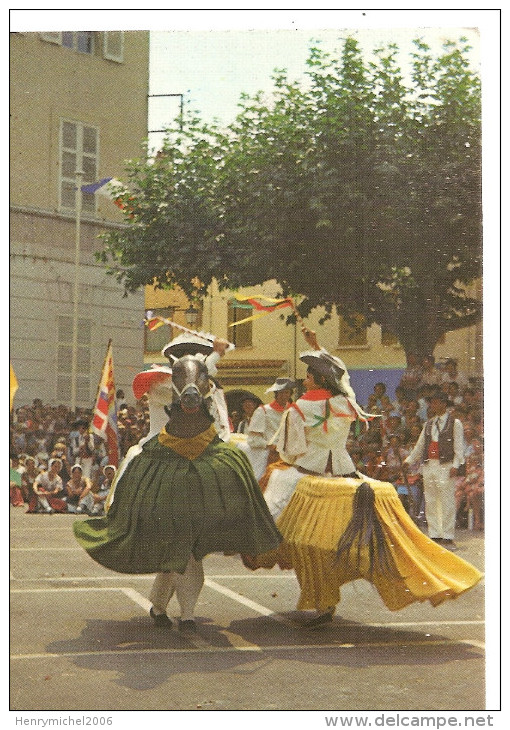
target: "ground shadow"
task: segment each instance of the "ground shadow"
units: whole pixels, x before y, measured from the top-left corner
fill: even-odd
[[[308,663],[334,667],[355,668],[378,665],[432,665],[483,658],[483,652],[476,647],[435,634],[371,626],[335,618],[328,626],[312,631],[299,625],[304,616],[298,612],[290,612],[281,617],[288,623],[282,623],[269,616],[232,621],[226,630],[205,618],[197,618],[198,630],[196,638],[186,636],[173,629],[156,628],[147,617],[137,617],[127,621],[89,619],[80,636],[50,643],[46,648],[49,653],[66,655],[77,667],[98,671],[114,671],[118,675],[114,680],[118,685],[140,691],[150,690],[164,683],[175,674],[184,673],[224,672],[243,666],[248,670],[250,664],[256,665],[258,671],[265,661],[279,660]],[[237,635],[245,646],[256,645],[261,651],[233,651],[230,634]]]

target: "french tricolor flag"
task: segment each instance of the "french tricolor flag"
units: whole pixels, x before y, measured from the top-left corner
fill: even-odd
[[[132,218],[134,211],[131,201],[133,201],[135,197],[129,196],[127,203],[123,195],[126,191],[124,184],[116,178],[108,177],[95,182],[81,186],[82,192],[88,194],[99,194],[108,198],[118,207]]]
[[[112,177],[107,177],[89,184],[82,185],[81,188],[82,192],[90,194],[98,193],[109,197],[114,198],[118,196],[120,190],[124,188],[123,184],[118,180]]]

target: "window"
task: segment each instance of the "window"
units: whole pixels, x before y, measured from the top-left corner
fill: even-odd
[[[103,37],[103,54],[104,58],[112,61],[121,62],[123,61],[123,47],[124,35],[123,31],[105,31]]]
[[[63,121],[61,123],[60,151],[61,156],[60,177],[60,208],[75,210],[76,170],[82,170],[84,174],[82,182],[85,186],[98,180],[97,167],[99,136],[97,129],[78,122]],[[82,210],[92,214],[96,213],[96,200],[94,194],[82,193]]]
[[[41,33],[41,38],[46,41],[60,45],[76,51],[80,53],[93,54],[94,50],[94,32],[90,31],[74,31],[70,32],[59,32]]]
[[[161,353],[163,348],[173,337],[173,329],[171,325],[164,324],[151,331],[146,325],[144,329],[145,334],[144,351],[147,353]],[[147,318],[160,317],[167,319],[174,319],[175,307],[169,308],[162,308],[150,310],[150,316],[147,312]]]
[[[364,323],[364,315],[358,314],[353,317],[355,325],[349,324],[341,315],[339,318],[339,346],[346,347],[367,347],[367,329]]]
[[[234,327],[229,326],[235,322],[238,322],[252,315],[253,306],[235,300],[230,300],[228,308],[228,334],[227,339],[233,343],[237,347],[248,347],[252,346],[252,337],[253,333],[252,328],[253,321],[244,323]]]
[[[57,316],[57,390],[56,397],[59,402],[69,402],[71,398],[72,358],[73,323],[71,316]],[[77,376],[76,385],[76,398],[79,403],[90,403],[90,396],[91,344],[92,320],[79,318],[78,323]]]

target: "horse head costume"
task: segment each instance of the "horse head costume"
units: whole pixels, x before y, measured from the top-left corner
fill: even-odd
[[[105,518],[77,521],[73,527],[77,540],[92,558],[107,568],[124,573],[184,572],[191,557],[198,561],[211,552],[256,555],[276,548],[281,540],[247,458],[243,452],[219,438],[208,404],[211,386],[206,365],[194,356],[185,355],[172,362],[171,377],[172,402],[163,406],[166,422],[159,432],[149,437],[125,467],[121,464],[120,475],[115,484],[115,496]]]

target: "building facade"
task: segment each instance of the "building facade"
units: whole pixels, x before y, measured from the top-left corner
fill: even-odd
[[[276,311],[244,324],[231,326],[235,322],[249,316],[252,312],[236,299],[232,292],[221,291],[214,285],[210,294],[201,304],[195,328],[229,340],[235,344],[235,348],[220,361],[218,377],[225,390],[247,389],[267,401],[265,390],[279,376],[301,379],[306,375],[306,367],[299,359],[299,352],[309,349],[298,326],[285,324],[290,309]],[[356,332],[335,314],[324,324],[319,323],[325,312],[319,308],[306,319],[306,325],[317,332],[319,344],[343,359],[349,370],[352,384],[361,403],[365,403],[375,384],[380,381],[386,383],[388,392],[392,397],[406,364],[405,352],[396,339],[377,324]],[[448,333],[436,347],[434,355],[439,366],[442,360],[452,357],[457,359],[459,370],[470,376],[482,376],[482,334],[480,325]],[[189,327],[186,321],[187,299],[180,290],[166,291],[146,287],[146,308],[152,316],[160,316]],[[168,326],[159,328],[152,333],[146,332],[144,347],[145,364],[167,362],[161,354],[161,348],[177,331]],[[278,297],[278,283],[273,281],[262,286],[239,290],[239,296],[263,295],[272,298]]]
[[[10,43],[10,357],[19,385],[14,408],[40,398],[45,403],[70,405],[72,392],[77,407],[89,408],[93,406],[108,341],[112,339],[116,386],[127,391],[134,375],[143,364],[143,293],[123,297],[123,290],[94,257],[101,248],[100,234],[110,227],[122,225],[122,214],[109,198],[83,193],[80,212],[76,194],[77,180],[86,185],[107,177],[122,177],[127,159],[140,156],[143,140],[147,138],[147,108],[149,76],[149,32],[103,32],[12,33]],[[75,368],[71,367],[73,351],[77,352]]]

